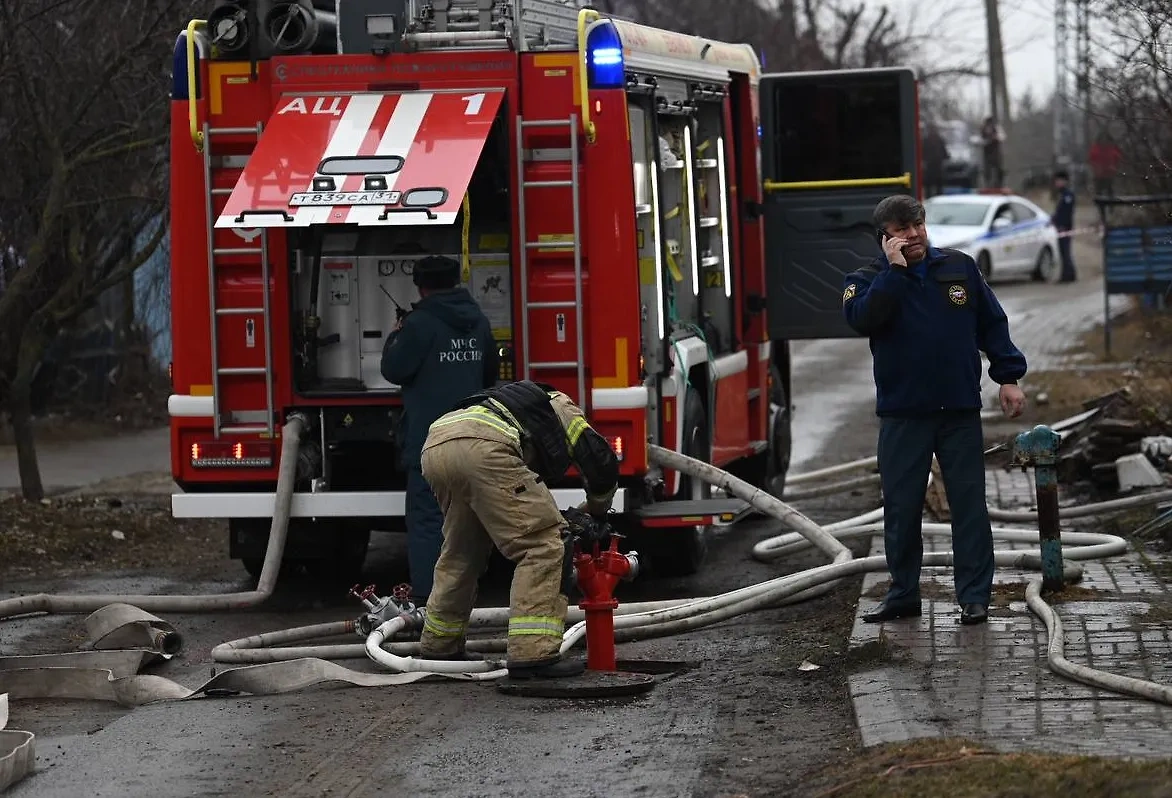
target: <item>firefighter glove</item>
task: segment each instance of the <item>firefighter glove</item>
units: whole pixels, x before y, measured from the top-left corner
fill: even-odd
[[[596,543],[603,544],[609,539],[611,532],[610,525],[579,508],[569,508],[561,512],[567,522],[569,534],[584,546],[590,546]]]

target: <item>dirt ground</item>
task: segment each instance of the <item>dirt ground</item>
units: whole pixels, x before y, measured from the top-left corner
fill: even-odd
[[[1066,798],[1075,794],[1081,798],[1165,798],[1172,794],[1172,760],[1139,762],[1093,757],[998,753],[970,740],[939,739],[876,747],[843,766],[840,762],[816,776],[807,786],[814,798],[977,798]]]
[[[0,577],[21,578],[51,571],[63,576],[84,577],[122,569],[167,570],[179,568],[192,577],[207,577],[225,566],[227,551],[226,523],[209,519],[175,519],[171,513],[169,495],[106,494],[48,498],[39,502],[27,502],[14,498],[0,502]]]
[[[1123,389],[1130,391],[1138,403],[1150,405],[1154,411],[1167,412],[1172,405],[1172,314],[1148,312],[1133,308],[1112,324],[1112,353],[1109,359],[1105,353],[1102,325],[1097,326],[1083,335],[1073,348],[1091,355],[1090,359],[1067,370],[1034,372],[1027,376],[1027,387],[1034,410],[1039,416],[1062,418],[1081,411],[1086,401]]]

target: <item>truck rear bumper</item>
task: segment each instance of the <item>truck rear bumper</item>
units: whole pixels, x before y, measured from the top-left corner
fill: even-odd
[[[364,492],[294,493],[291,511],[291,517],[401,517],[405,515],[405,491],[370,491]],[[173,517],[194,518],[238,518],[251,517],[272,518],[276,494],[267,493],[172,493]],[[560,510],[585,502],[585,491],[580,489],[558,489],[551,491]],[[612,504],[613,511],[621,513],[626,511],[627,489],[618,489]]]

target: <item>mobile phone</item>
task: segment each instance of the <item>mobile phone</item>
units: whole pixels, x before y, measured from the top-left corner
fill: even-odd
[[[878,242],[882,245],[884,241],[891,237],[884,229],[880,228],[876,228],[875,232]]]

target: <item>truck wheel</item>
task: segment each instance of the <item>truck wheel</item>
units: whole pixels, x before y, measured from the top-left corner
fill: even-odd
[[[228,522],[229,532],[229,557],[240,559],[249,576],[255,580],[259,579],[263,566],[271,522],[269,519],[255,518],[230,518]]]
[[[776,364],[771,364],[770,369],[771,377],[769,447],[767,454],[766,480],[763,487],[773,495],[780,498],[783,494],[792,456],[792,419],[788,398]]]
[[[692,575],[699,570],[707,554],[707,526],[690,526],[676,529],[666,529],[656,532],[652,555],[655,572],[662,576],[671,577]],[[689,386],[684,400],[682,454],[709,463],[711,450],[706,412],[699,393],[695,388]],[[682,475],[676,500],[701,500],[711,498],[711,485]]]
[[[249,576],[254,580],[259,580],[263,569],[263,557],[259,558],[253,557],[243,557],[242,563]]]
[[[371,532],[369,527],[365,522],[339,521],[330,524],[321,532],[333,538],[333,544],[320,559],[309,560],[306,564],[308,573],[326,583],[348,585],[360,578],[367,554]]]
[[[285,550],[279,574],[285,576],[304,568],[311,576],[332,582],[358,579],[365,561],[370,537],[369,523],[361,520],[297,523],[305,519],[291,519]],[[259,579],[263,568],[264,558],[268,543],[271,520],[258,518],[230,519],[230,556],[239,558],[244,568],[253,579]]]

